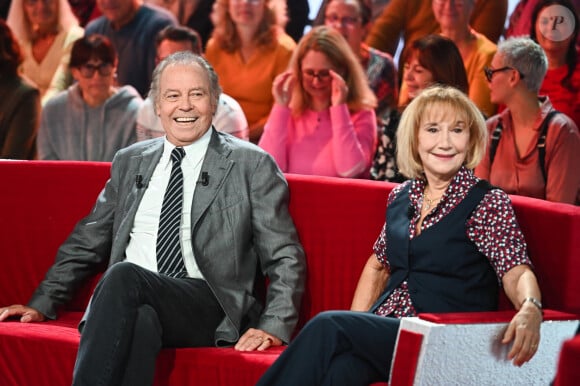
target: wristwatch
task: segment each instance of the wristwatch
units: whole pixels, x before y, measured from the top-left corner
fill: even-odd
[[[542,303],[537,299],[533,297],[527,297],[522,301],[521,306],[523,306],[523,304],[529,301],[530,302],[534,305],[541,311],[543,310]]]

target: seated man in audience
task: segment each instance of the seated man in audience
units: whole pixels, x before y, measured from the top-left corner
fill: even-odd
[[[103,15],[89,23],[84,31],[87,36],[96,33],[106,36],[110,39],[118,54],[117,81],[119,85],[131,85],[139,92],[142,97],[146,97],[151,81],[151,75],[155,66],[155,47],[154,43],[155,37],[159,31],[168,25],[176,25],[177,21],[169,11],[152,5],[142,4],[142,0],[97,0],[97,4]]]
[[[199,55],[202,55],[201,43],[201,39],[197,32],[187,27],[179,26],[168,26],[157,34],[156,43],[157,54],[156,59],[158,63],[173,53],[181,51],[189,51]],[[218,106],[213,120],[213,124],[216,130],[228,133],[245,140],[249,140],[249,135],[248,122],[240,105],[231,97],[221,92],[219,97]],[[150,98],[147,98],[139,111],[137,118],[137,140],[139,141],[164,135],[165,132],[159,118],[155,112],[153,102]]]
[[[59,249],[56,260],[26,306],[16,305],[0,308],[0,322],[11,316],[19,316],[22,323],[56,318],[58,307],[71,299],[78,288],[104,265],[109,266],[96,288],[81,325],[81,339],[73,376],[73,385],[149,385],[153,383],[156,357],[162,347],[234,346],[239,351],[263,350],[289,341],[297,321],[301,298],[304,291],[305,267],[304,253],[288,210],[288,186],[281,171],[269,155],[254,145],[214,130],[211,125],[221,91],[215,71],[203,58],[186,51],[170,56],[159,64],[153,75],[152,96],[166,132],[165,137],[137,143],[118,152],[112,164],[111,176],[90,214],[78,223],[70,236]],[[262,274],[268,277],[269,283],[265,302],[256,297],[255,286],[263,280]]]

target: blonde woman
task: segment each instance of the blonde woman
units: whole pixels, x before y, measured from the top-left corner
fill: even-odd
[[[314,28],[301,39],[292,59],[289,70],[275,78],[272,88],[272,93],[275,101],[259,145],[272,155],[284,172],[343,177],[365,177],[369,169],[376,142],[376,119],[375,115],[376,97],[370,88],[364,71],[359,61],[342,35],[332,27],[320,26]]]
[[[12,0],[7,19],[7,23],[10,27],[18,40],[24,55],[24,61],[21,68],[24,75],[37,85],[41,94],[43,104],[52,96],[68,87],[72,82],[72,77],[68,68],[71,47],[74,41],[83,36],[84,32],[73,13],[67,0]]]
[[[463,92],[451,88],[436,86],[420,93],[403,112],[397,139],[398,163],[402,173],[412,179],[397,186],[389,195],[385,222],[359,280],[350,311],[328,311],[318,315],[310,321],[258,382],[256,386],[323,385],[365,386],[375,382],[388,381],[390,365],[401,318],[414,316],[422,312],[471,312],[496,310],[500,284],[517,311],[503,335],[502,343],[508,346],[507,359],[518,367],[530,360],[536,352],[540,341],[540,326],[542,319],[541,294],[526,251],[526,244],[508,195],[474,176],[471,169],[484,157],[487,133],[482,114]]]
[[[224,92],[239,102],[247,118],[250,129],[250,141],[258,142],[273,103],[271,89],[274,78],[286,69],[296,44],[283,30],[285,8],[279,6],[279,1],[261,0],[216,0],[212,16],[215,26],[212,36],[206,47],[205,56],[217,72]]]

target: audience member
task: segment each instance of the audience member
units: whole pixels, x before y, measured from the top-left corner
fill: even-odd
[[[202,52],[201,45],[201,39],[197,32],[185,26],[167,26],[156,36],[157,57],[156,61],[160,62],[173,53],[181,51],[189,51],[200,56]],[[212,123],[216,130],[231,134],[245,140],[249,140],[248,131],[248,124],[240,105],[231,97],[223,93],[219,95],[218,105]],[[165,133],[161,122],[154,108],[154,103],[151,98],[147,98],[144,102],[139,111],[137,118],[137,140],[140,141],[164,135]]]
[[[146,4],[142,4],[141,0],[97,0],[97,4],[103,15],[89,23],[86,28],[86,35],[97,34],[105,35],[112,43],[118,55],[117,78],[118,85],[132,85],[143,97],[147,95],[151,81],[151,75],[155,66],[155,59],[156,53],[154,41],[158,32],[168,25],[177,25],[175,17],[167,10]]]
[[[468,80],[461,55],[456,45],[449,39],[440,35],[428,35],[413,42],[407,53],[407,57],[403,70],[403,81],[406,86],[408,99],[409,102],[427,87],[437,84],[455,87],[466,94],[468,93]],[[394,182],[401,182],[406,178],[399,173],[396,163],[396,135],[400,117],[398,110],[385,125],[379,128],[379,139],[371,170],[371,178],[377,180],[386,180]],[[401,106],[402,111],[406,106]]]
[[[12,32],[4,20],[0,19],[0,158],[23,159],[33,159],[36,154],[36,138],[40,115],[40,98],[38,90],[19,75],[18,68],[24,59],[17,41]]]
[[[24,55],[24,61],[21,67],[23,74],[36,84],[41,94],[43,104],[52,96],[68,87],[72,83],[72,78],[68,69],[71,48],[74,41],[81,37],[84,33],[66,0],[12,0],[7,22],[18,39]]]
[[[375,21],[366,41],[369,46],[394,55],[399,43],[399,37],[403,37],[404,48],[401,58],[406,57],[405,47],[412,42],[426,35],[439,32],[439,26],[433,14],[432,1],[424,0],[390,0],[379,17]],[[504,21],[507,14],[508,0],[476,0],[470,20],[469,25],[493,42],[497,42],[503,31]],[[456,3],[462,3],[466,0],[457,0]]]
[[[469,90],[468,94],[470,98],[487,117],[495,114],[497,107],[490,102],[490,92],[483,69],[490,64],[492,58],[496,51],[496,45],[469,26],[469,18],[474,6],[475,0],[432,0],[433,13],[439,25],[442,35],[452,40],[457,46],[461,55],[468,78]],[[402,105],[408,104],[407,99],[405,83],[403,82],[401,93]]]
[[[397,106],[398,90],[398,80],[396,68],[391,56],[366,45],[363,41],[370,27],[371,19],[371,10],[363,0],[330,0],[326,3],[324,25],[337,29],[344,37],[366,71],[369,84],[377,98],[377,106],[375,110],[379,127],[389,120],[391,115]]]
[[[276,77],[272,86],[272,92],[275,102],[265,127],[264,133],[259,144],[276,159],[283,172],[342,177],[366,177],[368,172],[377,137],[376,118],[373,109],[376,105],[376,98],[369,86],[362,66],[340,33],[326,26],[317,26],[302,38],[292,58],[289,70]]]
[[[116,53],[113,46],[106,37],[96,34],[76,40],[71,52],[70,68],[76,83],[47,102],[43,109],[38,139],[39,159],[58,160],[111,161],[118,150],[136,141],[136,117],[143,100],[134,88],[128,85],[117,89],[114,85],[114,76],[117,62]]]
[[[79,222],[57,253],[56,260],[26,306],[16,305],[0,308],[0,321],[18,315],[23,323],[57,318],[57,308],[72,299],[76,288],[98,272],[103,265],[109,265],[97,286],[80,327],[81,336],[72,385],[153,385],[156,355],[164,347],[234,346],[239,351],[263,350],[289,341],[297,321],[305,278],[304,253],[288,210],[288,187],[283,175],[270,156],[255,146],[210,128],[220,91],[217,75],[205,60],[188,52],[180,52],[159,63],[153,77],[152,94],[166,131],[166,137],[138,143],[118,152],[112,164],[111,175],[90,214]],[[255,286],[263,280],[262,271],[269,279],[265,303],[256,295]]]
[[[490,84],[492,102],[504,104],[507,108],[499,114],[489,119],[487,125],[492,137],[488,154],[476,169],[476,174],[509,193],[574,204],[580,203],[580,174],[577,169],[580,164],[580,136],[578,128],[570,118],[562,113],[556,113],[548,97],[538,97],[538,92],[547,68],[547,59],[541,47],[529,38],[510,38],[498,45],[498,51],[492,61],[492,67],[486,69],[486,75]]]
[[[580,126],[580,64],[575,44],[577,40],[580,27],[578,17],[572,4],[569,0],[547,0],[539,2],[532,15],[533,27],[530,31],[530,37],[542,47],[548,59],[548,68],[538,94],[549,96],[554,108],[566,114],[575,122],[576,126]],[[553,16],[560,17],[561,23],[553,23]]]
[[[217,0],[212,16],[215,26],[212,36],[206,47],[206,57],[219,75],[224,92],[233,97],[242,106],[250,127],[250,141],[257,143],[262,133],[264,125],[274,102],[271,91],[273,79],[286,69],[296,43],[284,31],[277,19],[284,16],[277,13],[269,7],[271,0]]]
[[[465,94],[451,88],[437,87],[423,91],[403,112],[398,139],[398,161],[404,174],[413,179],[398,186],[389,194],[385,223],[359,279],[350,311],[327,311],[313,318],[258,382],[256,386],[332,385],[365,386],[373,382],[388,381],[391,361],[401,318],[425,312],[467,312],[496,310],[500,284],[517,311],[503,333],[502,344],[512,344],[506,357],[517,367],[532,359],[538,348],[542,318],[540,291],[527,254],[525,240],[519,227],[508,195],[474,176],[471,170],[486,152],[486,127],[481,113]]]

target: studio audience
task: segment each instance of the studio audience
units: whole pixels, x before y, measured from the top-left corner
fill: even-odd
[[[376,98],[369,86],[362,66],[341,34],[334,29],[324,26],[317,26],[301,39],[290,63],[289,70],[277,76],[272,85],[272,92],[275,102],[258,145],[271,154],[284,172],[339,177],[367,177],[376,141],[376,119],[374,111]]]
[[[215,26],[212,36],[206,47],[205,55],[218,74],[224,92],[234,98],[241,105],[249,124],[251,141],[257,143],[263,131],[263,127],[274,102],[271,91],[274,77],[286,70],[296,44],[292,38],[285,33],[278,19],[284,17],[270,8],[270,0],[216,0],[212,16]]]
[[[43,109],[38,139],[39,159],[57,160],[112,161],[117,150],[136,142],[136,117],[143,100],[132,86],[115,87],[114,79],[117,63],[116,52],[110,41],[102,35],[92,35],[79,39],[74,43],[71,53],[70,68],[76,83],[47,102]]]
[[[373,24],[366,41],[369,46],[394,55],[397,49],[400,37],[403,37],[403,51],[401,59],[406,56],[406,48],[414,41],[429,34],[438,33],[440,29],[433,13],[432,0],[390,0]],[[506,17],[508,5],[508,0],[475,0],[474,8],[470,18],[469,25],[475,30],[480,32],[493,42],[497,42],[503,31],[504,21]],[[460,3],[466,0],[445,0]]]
[[[517,194],[552,201],[574,204],[580,204],[580,174],[577,169],[580,164],[580,136],[578,128],[570,118],[561,112],[556,114],[548,96],[537,96],[549,63],[542,48],[529,38],[511,38],[499,44],[498,51],[492,61],[491,67],[485,70],[490,85],[492,102],[504,104],[506,109],[486,122],[491,135],[491,139],[488,153],[476,169],[476,174],[511,194]]]
[[[25,79],[19,75],[18,69],[23,60],[23,55],[16,39],[8,25],[0,18],[0,158],[21,159],[33,159],[36,155],[36,139],[40,116],[40,97],[38,89],[32,85]]]
[[[72,78],[68,68],[71,47],[74,41],[81,37],[84,33],[71,9],[67,0],[12,0],[7,20],[8,24],[17,38],[24,55],[24,60],[21,66],[22,73],[37,86],[41,94],[43,104],[51,97],[68,87],[72,82]]]

